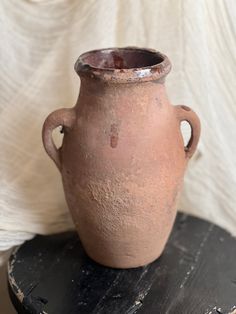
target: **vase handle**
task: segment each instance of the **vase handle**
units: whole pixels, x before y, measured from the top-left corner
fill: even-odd
[[[52,137],[52,133],[55,128],[59,126],[65,127],[65,131],[68,127],[70,129],[73,125],[75,121],[76,115],[75,116],[75,111],[72,107],[68,109],[64,108],[65,109],[59,109],[51,113],[46,119],[43,126],[42,133],[42,138],[44,147],[46,151],[49,156],[55,163],[60,172],[62,168],[60,154],[60,152],[57,148],[54,142]]]
[[[189,141],[186,147],[185,148],[186,156],[187,158],[191,158],[195,151],[196,150],[200,135],[201,128],[200,121],[197,115],[192,109],[187,106],[183,105],[179,105],[174,107],[176,111],[179,122],[186,121],[190,124],[191,130],[191,136]]]

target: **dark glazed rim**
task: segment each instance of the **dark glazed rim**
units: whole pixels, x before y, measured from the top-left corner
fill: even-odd
[[[170,72],[171,68],[171,64],[167,56],[158,51],[153,49],[133,47],[126,47],[122,48],[111,48],[92,50],[84,53],[80,55],[74,67],[77,74],[81,77],[88,77],[95,78],[112,83],[129,83],[150,81],[159,80],[164,77]],[[113,68],[97,67],[89,64],[85,61],[87,56],[91,54],[105,52],[112,53],[122,51],[132,51],[152,54],[154,56],[162,60],[161,62],[148,66],[143,67],[127,68],[120,68],[122,69]]]

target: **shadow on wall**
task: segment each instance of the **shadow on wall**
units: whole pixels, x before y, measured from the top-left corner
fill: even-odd
[[[0,267],[0,307],[0,313],[5,314],[17,314],[11,303],[8,293],[7,284],[7,268],[5,263],[4,265]]]

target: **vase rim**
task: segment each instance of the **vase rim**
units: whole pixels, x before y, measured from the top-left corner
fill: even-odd
[[[94,78],[113,83],[127,83],[151,81],[156,81],[164,78],[171,70],[171,64],[167,56],[160,52],[153,49],[134,47],[126,47],[122,48],[109,48],[93,50],[81,54],[75,64],[75,70],[80,77],[87,77]]]

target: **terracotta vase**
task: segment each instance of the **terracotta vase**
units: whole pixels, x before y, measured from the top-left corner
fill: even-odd
[[[43,127],[43,142],[46,151],[55,163],[61,173],[66,199],[82,243],[88,255],[97,262],[107,266],[119,268],[131,268],[147,264],[160,256],[166,243],[176,216],[176,201],[182,185],[184,173],[188,162],[196,149],[200,133],[200,123],[196,114],[187,105],[172,106],[167,96],[164,81],[171,68],[170,62],[166,56],[154,50],[129,47],[97,50],[88,52],[81,55],[74,66],[81,79],[80,93],[75,107],[68,109],[59,109],[48,116]],[[191,138],[185,148],[179,124],[185,120],[191,125]],[[59,126],[63,126],[64,135],[62,147],[57,149],[52,138],[52,131]]]

